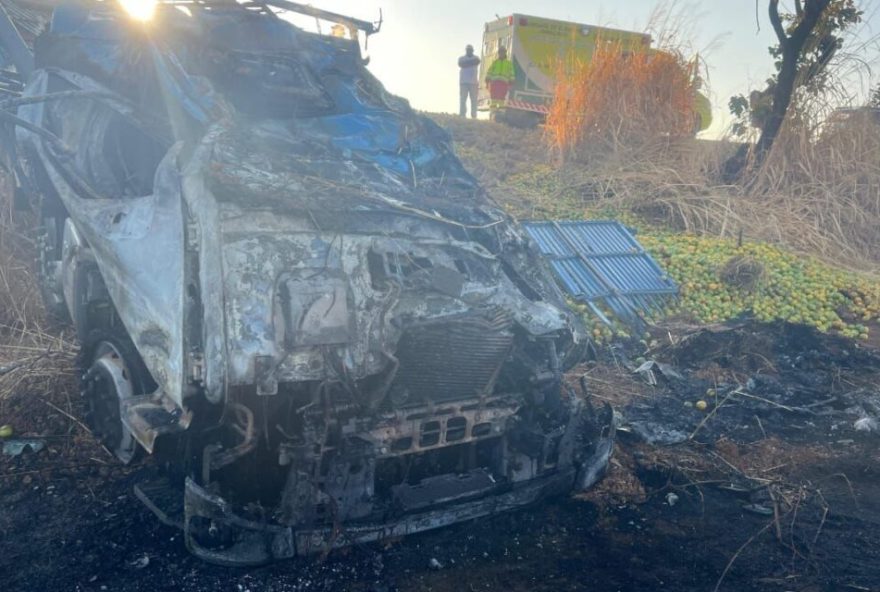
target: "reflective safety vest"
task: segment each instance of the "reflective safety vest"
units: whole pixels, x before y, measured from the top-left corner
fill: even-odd
[[[515,80],[515,73],[513,64],[510,59],[502,59],[498,58],[492,63],[487,72],[486,77],[486,81],[504,81],[512,84]]]

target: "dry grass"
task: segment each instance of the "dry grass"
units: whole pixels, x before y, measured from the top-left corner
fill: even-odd
[[[563,60],[557,65],[555,96],[547,121],[546,134],[548,142],[563,157],[585,157],[598,153],[616,152],[623,147],[651,142],[659,138],[678,138],[692,135],[694,127],[695,78],[693,68],[678,51],[631,50],[619,44],[604,44],[600,43],[589,61]]]
[[[536,134],[488,122],[474,122],[451,116],[434,116],[439,123],[452,132],[458,155],[498,202],[522,219],[620,216],[632,211],[642,220],[664,227],[712,236],[767,241],[794,251],[815,256],[834,265],[861,271],[875,270],[880,259],[880,139],[880,122],[868,115],[856,113],[821,125],[804,123],[808,118],[802,114],[788,124],[762,169],[751,173],[752,181],[746,185],[727,185],[720,182],[723,165],[739,146],[728,141],[662,137],[617,147],[586,159],[571,158],[560,166],[546,146],[542,151]],[[810,116],[809,121],[822,121],[819,117]]]
[[[880,113],[856,112],[843,117],[829,106],[847,102],[840,80],[847,76],[846,64],[862,60],[836,62],[825,96],[811,97],[799,93],[776,144],[759,170],[749,170],[742,185],[722,184],[724,162],[739,148],[733,142],[693,140],[692,136],[698,61],[688,59],[686,24],[690,10],[674,1],[652,18],[652,35],[663,52],[630,51],[618,45],[600,46],[588,63],[569,60],[559,64],[555,99],[545,130],[545,145],[564,162],[548,173],[504,184],[495,196],[524,217],[579,217],[596,215],[596,211],[631,212],[647,222],[693,233],[767,241],[853,269],[876,268],[880,255]],[[537,163],[546,169],[547,156]]]
[[[44,313],[32,268],[33,248],[15,227],[12,220],[12,213],[8,207],[8,200],[0,197],[4,210],[0,215],[0,327],[3,332],[8,333],[26,332],[45,323]]]
[[[755,201],[763,196],[778,210],[799,220],[804,230],[803,237],[806,241],[800,246],[829,259],[844,259],[856,265],[861,261],[877,262],[880,258],[880,234],[877,230],[880,223],[880,116],[864,113],[856,113],[844,118],[833,118],[820,127],[811,125],[798,118],[793,119],[774,147],[768,160],[747,189],[748,196]]]
[[[450,133],[455,144],[457,154],[467,166],[468,170],[477,177],[486,189],[491,190],[497,187],[511,176],[531,170],[535,165],[546,161],[547,151],[542,139],[540,130],[517,129],[513,130],[509,125],[487,121],[478,121],[468,120],[455,115],[429,114],[432,119]]]
[[[705,154],[703,166],[696,168],[687,164],[677,166],[669,160],[665,172],[647,161],[640,162],[639,169],[644,178],[636,182],[621,183],[619,194],[623,206],[675,227],[702,234],[767,240],[836,264],[862,270],[873,267],[880,259],[880,149],[880,121],[867,114],[855,115],[816,127],[805,126],[798,118],[789,121],[767,160],[760,169],[752,172],[746,186],[720,186],[716,184],[719,155]]]
[[[880,125],[880,117],[868,113],[854,114],[807,126],[807,116],[795,113],[760,170],[751,170],[744,185],[725,185],[720,182],[723,163],[738,147],[731,142],[695,140],[690,138],[652,137],[607,147],[600,157],[571,159],[525,191],[535,189],[532,210],[521,212],[524,216],[579,217],[595,215],[597,211],[632,212],[646,222],[683,231],[714,236],[768,241],[802,253],[816,256],[834,265],[862,271],[875,269],[880,259]]]
[[[18,417],[20,409],[36,411],[23,403],[23,398],[38,397],[60,401],[68,408],[68,396],[74,383],[75,373],[76,345],[60,331],[54,328],[47,318],[41,302],[32,263],[34,256],[34,246],[28,238],[32,233],[20,231],[27,220],[13,210],[9,184],[5,176],[0,184],[0,424],[12,422],[18,432],[29,423],[28,417]]]

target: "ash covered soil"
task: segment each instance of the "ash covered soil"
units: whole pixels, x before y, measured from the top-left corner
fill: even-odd
[[[0,573],[4,590],[224,590],[243,591],[346,590],[609,590],[803,590],[880,590],[880,433],[855,430],[857,419],[869,424],[880,408],[880,355],[868,347],[792,325],[747,324],[703,329],[671,325],[654,330],[651,341],[606,347],[568,376],[573,385],[584,376],[590,398],[613,403],[621,414],[621,431],[610,471],[598,488],[583,497],[553,499],[524,510],[375,546],[366,546],[255,569],[228,569],[204,564],[188,554],[178,531],[160,524],[133,495],[132,485],[157,470],[149,458],[129,468],[116,466],[79,423],[82,409],[77,397],[59,392],[47,401],[23,392],[1,402],[2,423],[13,423],[19,436],[36,436],[47,444],[44,450],[15,457],[0,454]]]

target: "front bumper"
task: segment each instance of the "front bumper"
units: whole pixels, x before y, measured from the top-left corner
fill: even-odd
[[[530,479],[514,483],[504,482],[486,487],[486,483],[458,496],[435,497],[432,505],[419,506],[395,519],[371,522],[360,522],[316,528],[296,528],[275,523],[268,519],[245,518],[237,513],[229,502],[188,478],[185,487],[183,524],[186,544],[192,553],[204,560],[221,565],[236,566],[259,565],[296,556],[325,553],[337,548],[397,538],[507,511],[532,504],[551,496],[587,490],[600,480],[609,464],[614,442],[613,411],[607,406],[599,413],[581,411],[572,418],[570,427],[575,428],[588,420],[597,436],[575,461]],[[206,545],[204,534],[212,531],[224,534]],[[465,481],[467,476],[446,475],[436,479],[451,481],[459,478]]]
[[[404,516],[397,521],[363,524],[337,529],[327,528],[294,531],[293,528],[246,519],[234,513],[224,499],[210,493],[190,479],[186,482],[184,531],[187,547],[195,556],[212,563],[230,566],[259,565],[296,556],[322,553],[360,543],[368,543],[401,537],[507,511],[534,503],[549,496],[563,494],[573,489],[577,471],[569,470],[527,482],[507,491],[447,507]],[[194,531],[194,521],[200,517],[233,534],[233,540],[222,547],[209,547],[199,542],[199,537]]]

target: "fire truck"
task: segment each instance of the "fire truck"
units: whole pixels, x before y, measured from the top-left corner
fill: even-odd
[[[490,112],[492,118],[517,126],[528,127],[542,123],[546,117],[553,99],[557,69],[560,60],[590,61],[600,43],[618,44],[623,52],[658,51],[651,47],[652,39],[649,34],[519,14],[515,14],[485,23],[482,46],[480,80],[485,80],[487,70],[496,58],[501,47],[505,48],[514,65],[516,78],[506,100],[500,105],[490,100],[488,89],[482,84],[477,102],[481,111]],[[707,129],[712,121],[710,101],[703,94],[697,93],[695,104],[695,132]]]

